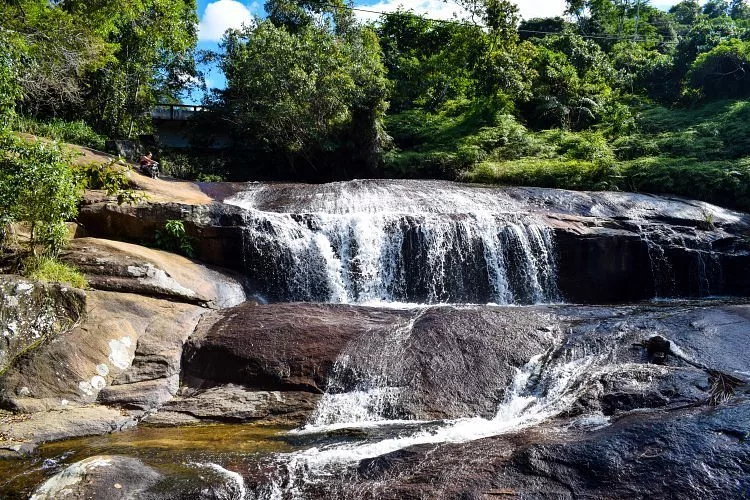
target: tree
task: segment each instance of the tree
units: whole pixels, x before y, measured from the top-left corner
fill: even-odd
[[[197,18],[195,0],[128,0],[124,1],[100,0],[93,2],[82,0],[63,0],[61,6],[78,17],[92,19],[99,32],[114,49],[113,56],[106,65],[88,75],[86,82],[89,89],[86,109],[89,121],[99,130],[111,136],[129,137],[148,130],[149,121],[144,114],[159,100],[174,100],[178,92],[196,77],[194,50],[197,42]]]
[[[22,89],[19,83],[21,70],[21,61],[20,60],[22,52],[19,39],[9,32],[0,30],[0,131],[7,127],[10,119],[14,115],[16,104],[23,97]]]
[[[750,96],[750,42],[733,39],[721,43],[708,52],[699,55],[693,64],[687,77],[692,87],[701,91],[704,96],[710,99],[723,98],[743,97]]]
[[[674,5],[668,10],[678,24],[689,26],[693,25],[698,19],[701,14],[701,7],[697,0],[684,0]]]
[[[712,19],[719,17],[725,16],[729,15],[730,9],[730,4],[728,0],[708,0],[703,7],[703,14]]]
[[[425,19],[410,12],[400,11],[394,14],[383,17],[376,27],[383,53],[383,61],[392,84],[390,109],[395,112],[416,106],[434,110],[449,100],[474,97],[476,83],[474,70],[489,49],[489,41],[486,33],[478,26],[456,23],[443,23]]]
[[[95,70],[105,64],[110,54],[109,48],[95,32],[59,6],[43,0],[21,0],[0,4],[0,26],[15,38],[17,48],[22,47],[23,56],[16,61],[22,65],[18,80],[23,93],[22,105],[27,113],[49,116],[60,115],[71,109],[75,109],[83,103],[84,97],[83,77],[89,71]]]
[[[56,0],[18,0],[0,3],[0,26],[16,34],[23,42],[25,47],[20,82],[24,95],[23,106],[25,112],[41,118],[58,117],[78,120],[82,113],[98,130],[111,136],[130,136],[149,128],[143,113],[159,98],[172,100],[196,75],[193,51],[197,42],[195,0]]]
[[[293,173],[302,178],[330,179],[334,167],[351,164],[353,168],[372,173],[377,163],[377,154],[384,140],[380,121],[385,110],[386,82],[377,37],[369,28],[357,28],[339,37],[325,25],[310,24],[291,31],[285,26],[277,26],[270,21],[263,21],[239,31],[230,31],[223,42],[225,53],[221,66],[227,78],[227,88],[219,94],[222,118],[230,124],[236,137],[242,137],[250,155],[265,155],[266,160],[272,159],[278,168],[277,173],[256,171],[256,175],[284,176]]]
[[[746,0],[731,0],[730,7],[729,14],[733,20],[750,20],[750,7]]]
[[[584,128],[596,122],[600,118],[599,111],[612,91],[611,87],[616,75],[606,56],[597,44],[572,33],[568,32],[562,35],[548,36],[539,42],[532,63],[537,75],[532,82],[533,97],[529,104],[531,109],[527,114],[535,126],[540,128],[557,127],[577,129]]]

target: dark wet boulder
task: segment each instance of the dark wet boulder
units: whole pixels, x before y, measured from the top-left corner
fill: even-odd
[[[466,308],[440,307],[403,311],[350,306],[299,303],[295,304],[247,305],[215,313],[203,323],[187,343],[183,359],[183,380],[189,386],[233,383],[260,390],[338,392],[374,389],[378,381],[385,377],[394,393],[388,412],[397,415],[424,418],[454,417],[474,414],[491,415],[502,398],[517,369],[527,363],[531,357],[552,345],[556,333],[552,316],[532,309]]]
[[[455,498],[482,499],[508,496],[514,498],[744,498],[750,486],[750,453],[748,427],[750,423],[750,402],[745,399],[717,408],[704,407],[667,412],[633,414],[599,430],[574,430],[550,432],[550,424],[518,433],[459,444],[424,445],[365,460],[339,480],[330,480],[327,484],[310,486],[319,495],[331,494],[339,498],[414,499],[423,498]]]
[[[325,391],[331,370],[338,356],[349,342],[359,341],[360,335],[389,329],[398,319],[408,317],[408,313],[344,305],[299,303],[264,305],[248,303],[237,307],[214,313],[205,317],[187,343],[183,352],[183,378],[186,385],[196,387],[232,383],[260,390],[301,390],[320,393]]]

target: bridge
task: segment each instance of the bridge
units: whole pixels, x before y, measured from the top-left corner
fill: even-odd
[[[191,131],[190,122],[207,109],[203,106],[199,105],[164,103],[159,103],[151,109],[150,114],[153,122],[154,136],[158,146],[173,149],[185,149],[193,147],[189,135]],[[219,132],[206,130],[206,136],[211,138],[211,145],[208,149],[222,149],[228,147],[231,142],[228,136]]]
[[[190,120],[205,109],[204,107],[199,105],[177,104],[165,104],[159,103],[151,111],[151,116],[154,121],[158,120],[169,121],[183,121]]]

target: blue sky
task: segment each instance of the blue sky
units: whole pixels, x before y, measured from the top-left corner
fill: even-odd
[[[239,27],[256,16],[264,16],[263,0],[197,0],[198,13],[200,20],[198,49],[217,50],[219,40],[226,29]],[[461,10],[453,0],[358,0],[355,5],[376,11],[389,12],[402,7],[431,18],[448,19],[461,14]],[[561,16],[565,7],[565,0],[516,0],[522,18]],[[226,85],[223,74],[215,68],[204,67],[207,86],[211,88],[222,88]],[[657,7],[666,9],[680,0],[658,0],[651,3]],[[362,20],[372,20],[378,16],[358,12],[358,17]],[[184,100],[187,102],[198,102],[201,96],[197,94]]]

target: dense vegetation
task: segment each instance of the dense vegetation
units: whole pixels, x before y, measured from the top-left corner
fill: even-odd
[[[329,180],[357,177],[427,177],[585,189],[617,189],[680,194],[750,210],[750,37],[750,9],[744,0],[711,0],[704,5],[685,0],[665,12],[641,0],[568,0],[566,18],[519,20],[515,6],[506,0],[461,1],[467,13],[463,21],[434,21],[405,12],[386,15],[373,25],[361,25],[343,0],[267,0],[267,17],[225,35],[220,54],[203,54],[203,59],[217,62],[227,78],[227,87],[207,96],[208,112],[196,124],[196,146],[207,146],[215,131],[230,135],[234,145],[220,155],[196,161],[185,155],[173,155],[165,164],[172,172],[194,178]],[[150,131],[144,112],[156,101],[176,100],[179,91],[196,82],[196,16],[194,0],[61,1],[19,0],[0,4],[0,122],[7,127],[101,148],[104,137],[133,137]]]

